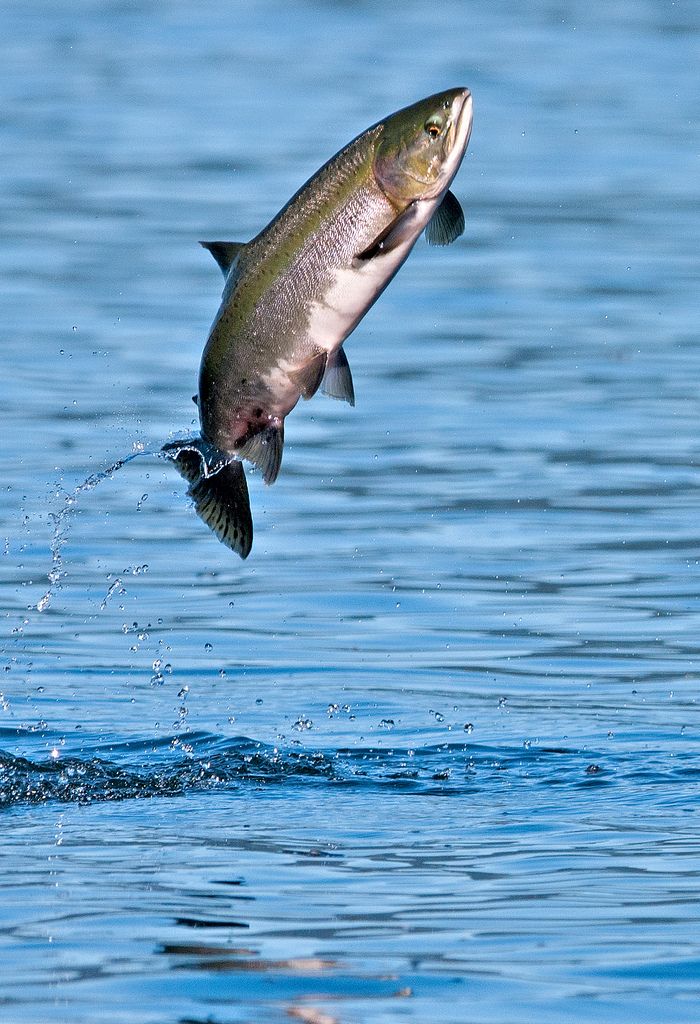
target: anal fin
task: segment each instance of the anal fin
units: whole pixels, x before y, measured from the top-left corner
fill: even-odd
[[[260,431],[245,439],[237,449],[239,456],[251,462],[261,470],[264,482],[269,485],[274,483],[278,475],[282,458],[284,438],[284,429],[283,424],[281,420],[271,424]]]
[[[348,402],[351,406],[355,406],[355,397],[353,381],[347,357],[342,346],[328,356],[326,367],[321,386],[323,393],[330,397]]]

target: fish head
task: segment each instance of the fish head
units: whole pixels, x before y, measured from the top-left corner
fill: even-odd
[[[387,196],[402,206],[418,199],[434,199],[447,190],[460,165],[469,140],[472,123],[472,99],[468,88],[460,88],[444,91],[422,100],[393,114],[383,122],[377,141],[373,166],[375,178]]]

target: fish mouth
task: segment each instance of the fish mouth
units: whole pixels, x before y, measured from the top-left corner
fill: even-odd
[[[473,104],[470,89],[463,89],[453,100],[451,116],[451,125],[448,135],[447,145],[449,152],[447,159],[454,153],[455,149],[459,152],[461,160],[467,147],[471,133],[473,116]]]
[[[446,154],[440,176],[440,187],[438,192],[444,191],[449,185],[459,169],[468,145],[472,129],[473,115],[473,104],[470,90],[465,88],[454,97],[451,113],[451,123],[447,136],[445,147]]]
[[[432,199],[436,198],[445,192],[458,171],[463,159],[470,137],[472,128],[473,108],[471,93],[469,89],[465,88],[457,92],[453,100],[450,115],[450,122],[445,140],[442,165],[437,179],[430,189],[423,194],[422,199]]]

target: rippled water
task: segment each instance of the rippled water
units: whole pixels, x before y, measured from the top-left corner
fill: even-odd
[[[18,1022],[282,1022],[696,1022],[700,1014],[700,732],[698,715],[699,281],[697,6],[689,3],[427,4],[215,2],[42,4],[29,0],[0,12],[4,45],[0,208],[2,269],[0,587],[4,623],[0,713],[0,952],[0,1018]],[[189,508],[173,468],[143,454],[94,486],[80,484],[126,455],[189,429],[199,355],[220,294],[220,275],[198,238],[250,238],[329,155],[378,117],[438,88],[464,83],[473,89],[476,127],[455,188],[468,215],[464,239],[442,252],[422,245],[347,345],[358,397],[355,410],[319,397],[290,416],[283,472],[272,489],[251,478],[257,542],[246,564],[218,544]]]

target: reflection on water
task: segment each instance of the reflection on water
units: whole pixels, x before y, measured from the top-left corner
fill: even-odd
[[[698,1013],[697,725],[698,599],[697,17],[694,5],[458,5],[377,5],[153,4],[18,5],[2,12],[4,76],[2,189],[2,475],[0,589],[6,626],[0,663],[0,802],[3,806],[0,998],[13,1020],[86,1022],[417,1021],[697,1021]],[[191,428],[197,364],[221,286],[197,238],[250,238],[324,159],[377,117],[419,96],[463,81],[475,94],[475,134],[454,189],[468,214],[465,237],[445,254],[420,246],[350,342],[357,408],[316,398],[289,417],[284,475],[270,491],[251,476],[258,531],[255,552],[244,566],[201,529],[169,468],[144,453],[112,475],[106,467]]]

